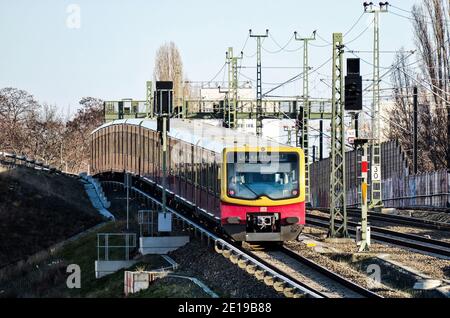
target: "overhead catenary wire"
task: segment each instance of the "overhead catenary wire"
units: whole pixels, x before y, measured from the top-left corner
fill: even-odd
[[[221,68],[211,80],[206,83],[209,84],[215,80],[224,69],[227,63],[225,62],[222,66]]]
[[[416,21],[414,17],[412,17],[416,14],[421,17],[424,18],[424,22],[427,24],[431,25],[435,24],[433,22],[428,20],[430,17],[426,15],[421,14],[412,12],[390,4],[390,8],[391,7],[400,11],[406,12],[407,13],[411,15],[412,16],[406,16],[396,12],[392,11],[393,10],[387,11],[390,13],[396,16],[413,21],[413,22]],[[450,26],[448,22],[443,24],[447,25],[445,26]],[[446,16],[444,12],[445,17],[443,18],[446,18]]]
[[[365,29],[354,38],[351,40],[344,43],[346,44],[352,43],[354,42],[364,35],[373,24],[374,24],[375,19],[376,18],[372,19],[371,23],[367,25]]]
[[[305,71],[305,69],[303,72],[291,78],[277,86],[271,89],[263,94],[263,97],[281,87],[287,84],[297,80],[302,76]],[[309,75],[313,74],[314,72],[315,71],[320,69],[332,60],[332,57],[331,57],[318,67],[309,72]]]
[[[343,36],[346,37],[356,26],[360,21],[364,15],[364,12],[362,13],[361,14],[357,20],[351,27],[348,31],[345,32]]]
[[[301,46],[295,49],[286,49],[295,37],[294,34],[290,37],[286,44],[284,45],[283,46],[278,43],[270,31],[267,33],[269,34],[269,38],[279,47],[279,49],[274,51],[271,51],[267,49],[262,45],[262,49],[266,52],[271,54],[275,54],[279,53],[283,51],[288,52],[296,52],[302,49],[304,47],[302,46]]]
[[[450,102],[445,99],[440,95],[437,94],[428,87],[423,84],[423,83],[419,81],[414,77],[409,74],[402,68],[398,67],[399,64],[403,62],[403,60],[400,60],[394,65],[388,68],[386,67],[380,67],[382,68],[390,70],[384,74],[380,77],[380,81],[387,75],[391,73],[392,71],[397,70],[398,70],[404,73],[404,74],[412,79],[420,85],[424,87],[437,97],[441,99],[446,103]],[[435,89],[439,90],[445,94],[449,93],[445,91],[433,84],[425,81],[424,79],[423,82],[427,83],[430,87],[434,87]],[[363,59],[357,55],[353,53],[353,54],[367,64],[373,66],[373,64]],[[415,51],[410,51],[410,54],[403,59],[405,60],[415,53]],[[419,59],[414,62],[407,65],[405,66],[410,66],[415,64],[419,62],[420,61]],[[367,88],[362,91],[364,92],[367,91]],[[373,86],[373,84],[372,83],[369,87]]]

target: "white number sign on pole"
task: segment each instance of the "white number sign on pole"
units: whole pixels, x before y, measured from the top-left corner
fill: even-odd
[[[378,164],[374,164],[372,168],[371,175],[373,181],[381,181],[381,166]]]
[[[347,140],[349,144],[354,144],[354,141],[356,137],[356,130],[354,129],[349,129],[347,132]]]

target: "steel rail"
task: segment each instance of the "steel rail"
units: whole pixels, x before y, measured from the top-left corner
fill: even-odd
[[[317,263],[301,255],[287,246],[282,246],[280,250],[287,255],[299,262],[315,270],[321,274],[335,281],[354,292],[366,297],[371,298],[383,298],[382,296],[353,282]]]
[[[412,234],[398,232],[377,227],[371,225],[371,237],[376,240],[394,244],[394,245],[412,248],[418,250],[448,257],[450,257],[450,243],[442,241],[427,238]],[[308,214],[306,218],[306,223],[308,224],[327,228],[329,225],[329,218],[324,216],[320,216]],[[348,222],[349,227],[348,227],[350,234],[356,235],[356,229],[357,223],[353,222]]]
[[[369,220],[379,221],[399,224],[404,225],[409,225],[417,227],[434,229],[446,231],[450,231],[450,223],[442,222],[439,221],[422,219],[400,215],[384,214],[377,212],[369,212],[368,216]],[[360,216],[360,210],[355,208],[347,208],[347,213],[352,216]],[[324,208],[313,208],[310,210],[315,210],[328,213],[330,209]]]

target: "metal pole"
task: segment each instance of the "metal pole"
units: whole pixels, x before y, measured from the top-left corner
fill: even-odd
[[[152,81],[147,81],[146,84],[146,89],[147,87],[146,94],[146,108],[147,118],[153,118],[153,105],[152,101],[153,97],[152,90]]]
[[[331,140],[331,150],[330,197],[330,226],[328,235],[331,237],[348,237],[347,224],[346,201],[345,172],[345,152],[344,109],[343,94],[344,96],[343,55],[343,50],[344,46],[342,33],[333,33],[333,53],[332,76],[332,97]],[[340,219],[342,223],[339,227],[335,223],[336,219]]]
[[[313,157],[312,162],[314,163],[316,160],[316,146],[314,145],[312,146],[313,150]]]
[[[361,148],[362,152],[361,161],[361,237],[359,252],[368,251],[369,249],[369,244],[367,232],[368,230],[368,221],[367,216],[368,212],[367,195],[367,176],[368,168],[367,153],[368,147],[367,143],[364,143]]]
[[[263,116],[262,107],[262,85],[261,62],[261,38],[268,37],[268,31],[266,28],[266,35],[252,35],[252,30],[249,30],[250,37],[257,37],[257,77],[256,100],[256,132],[257,136],[262,136],[262,120]]]
[[[163,136],[162,141],[163,139],[162,152],[162,169],[163,173],[162,184],[162,212],[165,213],[166,211],[166,187],[167,169],[166,165],[167,139],[167,116],[163,116]]]
[[[373,132],[372,141],[371,170],[372,170],[371,189],[371,208],[382,207],[381,198],[381,167],[380,140],[379,111],[380,109],[379,72],[379,13],[376,9],[374,12],[374,47],[373,66],[373,98],[372,121],[372,128]],[[377,170],[379,178],[374,178],[374,171],[376,174]]]
[[[387,12],[388,4],[387,2],[384,3],[380,2],[380,7],[376,7],[372,4],[368,4],[364,3],[364,9],[366,13],[374,13],[373,63],[373,96],[372,119],[371,159],[371,187],[370,185],[371,193],[371,200],[370,207],[374,209],[381,209],[383,205],[382,201],[381,178],[381,149],[380,145],[381,141],[380,126],[380,90],[379,45],[379,12]]]
[[[323,127],[323,121],[322,118],[319,122],[319,128],[320,132],[319,139],[319,160],[323,160]]]
[[[305,201],[308,202],[310,201],[310,191],[309,168],[309,119],[310,115],[309,90],[309,74],[308,51],[308,47],[309,41],[315,41],[316,31],[314,31],[312,37],[305,38],[297,37],[297,32],[294,32],[295,39],[298,41],[303,41],[304,45],[303,54],[303,78],[302,83],[303,89],[302,93],[303,95],[303,107],[301,119],[297,115],[296,134],[296,147],[302,147],[305,154]],[[299,134],[301,124],[301,140]]]
[[[262,88],[261,67],[261,39],[259,36],[257,39],[257,110],[256,129],[256,133],[258,136],[262,135]]]
[[[238,100],[237,102],[238,96],[238,72],[237,61],[243,57],[242,51],[240,57],[233,57],[233,48],[229,46],[227,54],[227,63],[229,67],[228,72],[228,91],[231,98],[228,99],[227,112],[225,112],[226,126],[233,129],[237,127],[237,106]]]
[[[414,86],[413,91],[413,105],[414,109],[413,118],[413,162],[414,174],[417,174],[418,170],[418,91],[417,86]]]

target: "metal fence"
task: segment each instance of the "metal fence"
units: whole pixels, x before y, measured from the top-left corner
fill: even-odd
[[[383,202],[386,207],[413,207],[417,206],[422,207],[437,207],[446,208],[450,207],[450,174],[445,170],[437,171],[406,176],[396,176],[382,181]]]
[[[433,207],[446,208],[450,207],[450,177],[446,170],[435,171],[411,175],[408,160],[397,141],[388,141],[381,144],[382,176],[382,192],[383,202],[385,207]],[[311,204],[314,207],[329,207],[330,179],[330,161],[328,158],[311,164],[310,169]],[[356,151],[351,151],[346,153],[345,163],[346,173],[346,188],[347,204],[350,206],[357,206],[360,202],[360,190],[359,179],[360,173],[358,161],[360,160],[359,155]],[[369,185],[371,177],[369,172]]]
[[[131,260],[131,255],[134,251],[136,247],[136,233],[97,233],[97,260],[105,261],[124,260]]]

